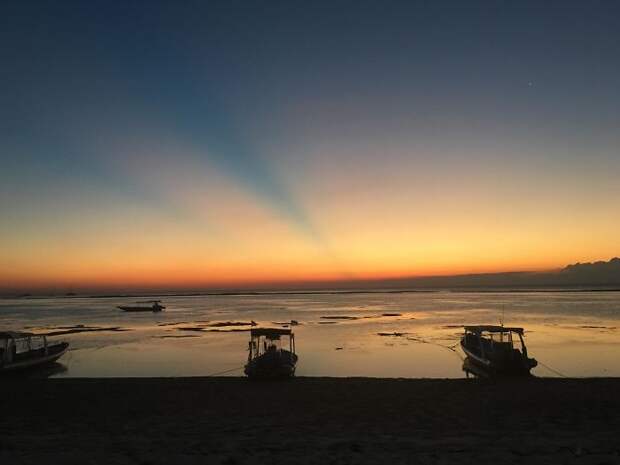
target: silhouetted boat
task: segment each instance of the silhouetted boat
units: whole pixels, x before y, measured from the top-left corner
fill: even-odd
[[[295,352],[295,342],[294,335],[291,329],[269,328],[255,328],[250,331],[250,336],[248,361],[245,367],[245,374],[251,378],[286,378],[294,376],[296,365],[298,358]],[[281,347],[282,338],[288,336],[288,350]]]
[[[537,364],[536,360],[528,357],[527,349],[523,336],[524,328],[485,325],[481,326],[465,326],[465,332],[461,340],[461,346],[467,357],[466,361],[471,365],[483,369],[488,375],[527,375]],[[514,336],[518,336],[518,343]],[[471,372],[475,370],[465,370]]]
[[[0,332],[0,372],[5,372],[21,370],[49,364],[56,361],[68,350],[69,344],[66,342],[48,343],[46,336],[20,332]]]
[[[140,303],[146,304],[150,303],[151,305],[146,306],[142,305],[138,306],[118,306],[118,308],[126,312],[159,312],[166,308],[166,307],[160,304],[161,300],[152,300],[154,301],[135,302]]]

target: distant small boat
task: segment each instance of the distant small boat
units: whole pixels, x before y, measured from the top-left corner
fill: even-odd
[[[143,305],[135,306],[118,306],[118,308],[126,312],[159,312],[166,308],[166,307],[160,304],[161,300],[152,300],[154,301],[135,302],[141,304],[152,304],[147,306]]]
[[[467,362],[480,368],[490,375],[528,375],[531,369],[537,366],[537,361],[529,357],[523,336],[524,328],[485,325],[481,326],[464,326],[465,332],[461,340],[461,346],[467,357]]]
[[[56,361],[68,350],[69,344],[66,342],[49,343],[46,336],[29,333],[19,332],[0,332],[0,372],[5,372],[21,370],[49,364]]]
[[[298,358],[295,352],[295,342],[294,335],[291,329],[269,328],[253,328],[250,332],[249,350],[248,361],[245,367],[245,374],[250,378],[288,378],[294,376]],[[288,336],[288,350],[283,348],[281,345],[282,338]]]

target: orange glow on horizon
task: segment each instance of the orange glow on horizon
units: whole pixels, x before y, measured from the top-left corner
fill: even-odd
[[[506,186],[484,170],[471,175],[447,171],[416,178],[416,165],[406,159],[397,167],[355,171],[355,166],[326,167],[322,157],[307,157],[316,163],[307,165],[302,178],[292,175],[285,180],[296,200],[288,210],[221,173],[211,165],[200,164],[197,156],[183,152],[184,162],[146,150],[150,160],[139,158],[116,168],[155,199],[148,202],[115,192],[74,194],[71,189],[50,200],[51,206],[26,216],[16,207],[0,237],[0,289],[61,288],[228,288],[324,282],[332,283],[414,277],[560,269],[570,263],[610,259],[620,252],[620,222],[613,192],[619,184],[609,184],[608,190],[597,194],[593,185],[586,196],[574,192],[570,178],[560,186],[540,182],[525,191],[519,186],[532,179],[530,172],[511,172],[518,182]]]
[[[414,272],[368,272],[345,276],[341,274],[318,269],[314,270],[302,269],[296,272],[288,269],[275,269],[267,270],[258,268],[245,270],[215,269],[207,272],[198,269],[194,270],[147,269],[139,270],[116,270],[103,273],[78,271],[36,276],[33,280],[33,275],[13,276],[0,276],[5,289],[25,290],[30,289],[55,288],[75,290],[86,289],[130,289],[134,288],[169,289],[213,289],[265,287],[282,288],[310,285],[314,283],[337,286],[344,283],[352,285],[356,282],[377,281],[400,279],[492,273],[527,271],[537,272],[557,270],[560,266],[471,267],[462,266],[451,268],[434,267]]]

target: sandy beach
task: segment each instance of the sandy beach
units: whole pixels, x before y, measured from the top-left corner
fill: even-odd
[[[571,464],[620,463],[620,379],[536,379],[507,381],[337,378],[300,378],[283,382],[253,382],[239,378],[31,379],[3,378],[0,424],[0,458],[3,463],[39,464],[43,463],[180,464],[309,463],[334,464],[375,463],[464,463],[483,462]]]

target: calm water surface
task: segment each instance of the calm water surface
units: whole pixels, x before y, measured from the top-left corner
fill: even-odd
[[[230,370],[226,375],[239,376],[247,356],[246,348],[249,335],[244,326],[207,326],[217,323],[255,321],[259,326],[274,327],[292,320],[300,322],[294,328],[299,359],[297,374],[303,376],[437,377],[457,378],[465,376],[462,367],[463,354],[457,346],[463,324],[505,324],[525,327],[529,355],[566,376],[620,376],[620,292],[545,292],[489,293],[420,292],[416,293],[332,294],[170,297],[162,300],[167,310],[160,313],[124,313],[115,306],[134,303],[136,298],[65,298],[0,300],[0,329],[39,332],[59,331],[59,327],[120,328],[126,331],[79,332],[55,337],[70,342],[72,350],[60,360],[62,365],[52,377],[146,376],[203,376]],[[540,364],[533,372],[539,376],[559,376]]]

